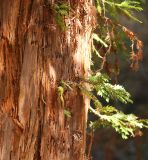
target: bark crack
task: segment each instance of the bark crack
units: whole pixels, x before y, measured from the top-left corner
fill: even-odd
[[[38,133],[36,141],[36,151],[34,156],[34,160],[41,160],[40,149],[41,151],[41,143],[42,131],[41,120],[39,120],[39,126]]]
[[[42,99],[41,101],[41,93],[42,95],[41,91],[42,93],[41,86],[41,80],[40,82],[39,89],[39,93],[38,106],[37,107],[39,108],[37,108],[39,120],[38,128],[38,132],[36,140],[36,150],[34,156],[34,160],[41,160],[41,156],[40,151],[41,153],[41,147],[42,133],[43,130],[42,127],[43,129],[42,120],[44,117],[42,117],[41,111],[42,107],[41,109],[42,104],[41,106]]]

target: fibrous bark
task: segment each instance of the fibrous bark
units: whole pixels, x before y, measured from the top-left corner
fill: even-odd
[[[89,75],[90,61],[90,36],[92,28],[92,20],[93,14],[91,11],[91,1],[81,0],[75,1],[73,0],[64,2],[68,3],[71,8],[69,15],[63,18],[68,27],[64,33],[55,22],[55,14],[53,8],[52,8],[56,2],[53,0],[0,0],[0,159],[3,160],[83,160],[85,157],[85,140],[86,118],[89,101],[86,97],[81,94],[78,88],[65,91],[64,96],[64,106],[70,110],[72,117],[68,118],[64,116],[64,110],[57,92],[58,85],[61,80],[77,82],[78,77],[86,77]]]

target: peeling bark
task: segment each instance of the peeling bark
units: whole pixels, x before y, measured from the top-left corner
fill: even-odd
[[[0,0],[0,159],[3,160],[81,160],[85,159],[85,133],[87,116],[87,109],[90,101],[84,96],[80,92],[77,87],[72,91],[66,91],[64,97],[65,107],[69,109],[72,114],[72,118],[66,118],[63,113],[64,109],[61,104],[57,91],[58,83],[61,80],[77,81],[77,77],[86,77],[89,75],[90,63],[90,36],[92,28],[92,16],[88,17],[89,13],[91,1],[87,1],[83,0],[79,1],[67,1],[75,11],[75,14],[68,17],[65,20],[68,25],[68,29],[64,32],[62,32],[55,22],[54,14],[50,7],[55,3],[53,0]]]

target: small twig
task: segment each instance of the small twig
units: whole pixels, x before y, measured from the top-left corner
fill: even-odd
[[[13,121],[21,130],[22,132],[24,130],[24,126],[23,125],[18,119],[14,118],[12,119]]]
[[[44,98],[42,94],[42,100],[45,105],[46,105],[46,100],[45,102]]]
[[[90,143],[88,149],[88,155],[87,156],[89,160],[90,160],[91,151],[93,142],[94,135],[94,131],[92,131],[90,135]]]

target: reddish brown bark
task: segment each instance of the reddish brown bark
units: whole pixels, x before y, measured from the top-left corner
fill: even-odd
[[[65,32],[62,32],[55,22],[54,14],[51,8],[51,6],[55,3],[54,0],[0,0],[0,159],[3,160],[83,160],[85,156],[85,133],[87,109],[89,102],[86,97],[84,97],[76,87],[73,91],[67,91],[64,95],[65,107],[69,108],[72,114],[72,118],[66,118],[64,115],[62,106],[57,92],[58,82],[61,80],[65,80],[76,81],[78,76],[88,76],[90,64],[90,37],[92,26],[92,16],[89,17],[91,6],[90,8],[91,1],[81,0],[76,1],[72,0],[68,2],[74,10],[74,14],[66,18],[66,22],[69,26]]]

